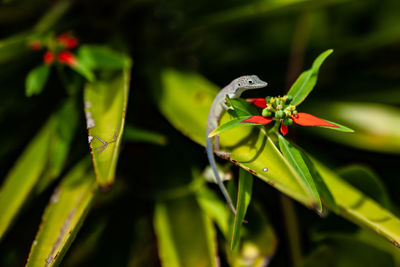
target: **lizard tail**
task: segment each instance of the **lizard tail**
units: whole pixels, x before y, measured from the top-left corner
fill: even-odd
[[[234,214],[236,215],[236,211],[231,199],[219,175],[216,167],[216,163],[214,155],[213,150],[212,138],[207,138],[206,141],[206,145],[207,155],[214,174],[217,181],[218,185],[226,200]]]

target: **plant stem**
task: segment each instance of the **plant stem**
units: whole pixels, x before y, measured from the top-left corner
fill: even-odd
[[[283,213],[285,222],[285,226],[286,230],[290,253],[291,254],[292,266],[297,267],[301,266],[302,259],[301,244],[301,239],[299,234],[299,230],[298,226],[297,219],[293,203],[293,201],[285,195],[281,194],[281,204],[283,209]]]

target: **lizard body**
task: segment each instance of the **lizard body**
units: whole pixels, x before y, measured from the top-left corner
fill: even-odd
[[[220,120],[226,109],[225,100],[227,94],[231,98],[239,98],[242,93],[247,90],[262,88],[268,85],[267,83],[258,78],[256,75],[250,75],[248,76],[242,76],[234,80],[220,91],[215,98],[211,106],[208,117],[206,135],[206,146],[207,154],[208,158],[219,187],[223,194],[232,211],[236,214],[236,211],[231,200],[227,191],[223,184],[216,167],[216,163],[214,155],[214,151],[218,155],[225,157],[230,154],[224,152],[219,152],[219,135],[215,136],[215,142],[213,147],[213,138],[209,138],[208,136],[213,130],[217,128]]]

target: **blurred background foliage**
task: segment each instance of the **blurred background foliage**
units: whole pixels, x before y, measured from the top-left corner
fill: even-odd
[[[15,176],[21,177],[7,196],[0,191],[0,208],[16,216],[0,214],[0,266],[21,266],[26,263],[30,250],[39,244],[58,254],[48,262],[68,266],[215,266],[218,261],[223,266],[390,266],[400,266],[400,250],[381,237],[332,213],[323,218],[296,202],[290,200],[261,180],[255,178],[252,197],[246,217],[249,224],[243,226],[241,247],[235,251],[230,250],[231,217],[215,185],[206,183],[201,174],[207,164],[204,148],[186,137],[191,130],[173,127],[177,124],[164,113],[170,102],[165,102],[162,75],[168,69],[194,72],[211,81],[210,90],[227,85],[232,79],[245,74],[256,74],[269,83],[267,89],[245,95],[252,97],[284,94],[301,72],[309,67],[316,56],[331,47],[335,51],[321,68],[316,88],[302,107],[304,111],[341,123],[355,130],[353,135],[314,129],[291,128],[289,137],[319,160],[338,172],[344,180],[396,215],[400,215],[399,179],[400,123],[400,2],[396,0],[310,0],[208,1],[158,0],[92,1],[3,0],[0,5],[0,159],[0,178],[4,190],[6,177]],[[29,49],[28,42],[47,34],[58,34],[70,31],[78,38],[80,44],[101,45],[125,55],[121,64],[104,64],[94,71],[99,81],[92,83],[67,68],[67,83],[55,72],[50,75],[42,94],[29,98],[25,96],[25,79],[30,70],[41,64],[43,53]],[[127,100],[126,129],[122,137],[124,113],[120,107],[116,116],[122,121],[117,143],[121,145],[114,184],[101,184],[103,190],[95,190],[93,173],[87,163],[88,148],[83,91],[103,84],[108,89],[102,103],[130,87],[129,99],[121,99],[120,106]],[[236,193],[238,170],[233,167],[233,182],[229,182],[230,191]],[[43,266],[46,262],[34,260],[40,252],[37,248],[27,264]],[[185,103],[185,95],[175,95],[177,103]],[[107,139],[113,138],[115,128],[113,124]],[[129,78],[130,65],[125,57],[130,57],[133,63]],[[114,174],[107,174],[110,181],[114,180]],[[71,231],[62,222],[63,215]],[[76,204],[68,214],[72,201]],[[53,242],[46,245],[46,236]],[[64,205],[56,208],[54,202]],[[41,232],[35,237],[40,224]]]

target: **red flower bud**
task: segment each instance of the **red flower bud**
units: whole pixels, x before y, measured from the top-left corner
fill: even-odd
[[[68,33],[63,33],[58,36],[56,42],[61,45],[68,49],[71,49],[77,46],[78,44],[78,40],[77,38],[73,36]]]
[[[57,57],[57,61],[62,64],[65,64],[71,66],[75,66],[77,64],[77,60],[76,59],[72,53],[68,51],[63,51],[59,53]]]
[[[53,51],[48,50],[48,52],[47,50],[43,57],[43,60],[44,64],[49,65],[51,65],[54,61],[54,55]]]
[[[280,129],[281,133],[285,136],[288,132],[288,127],[282,123],[281,124]]]

